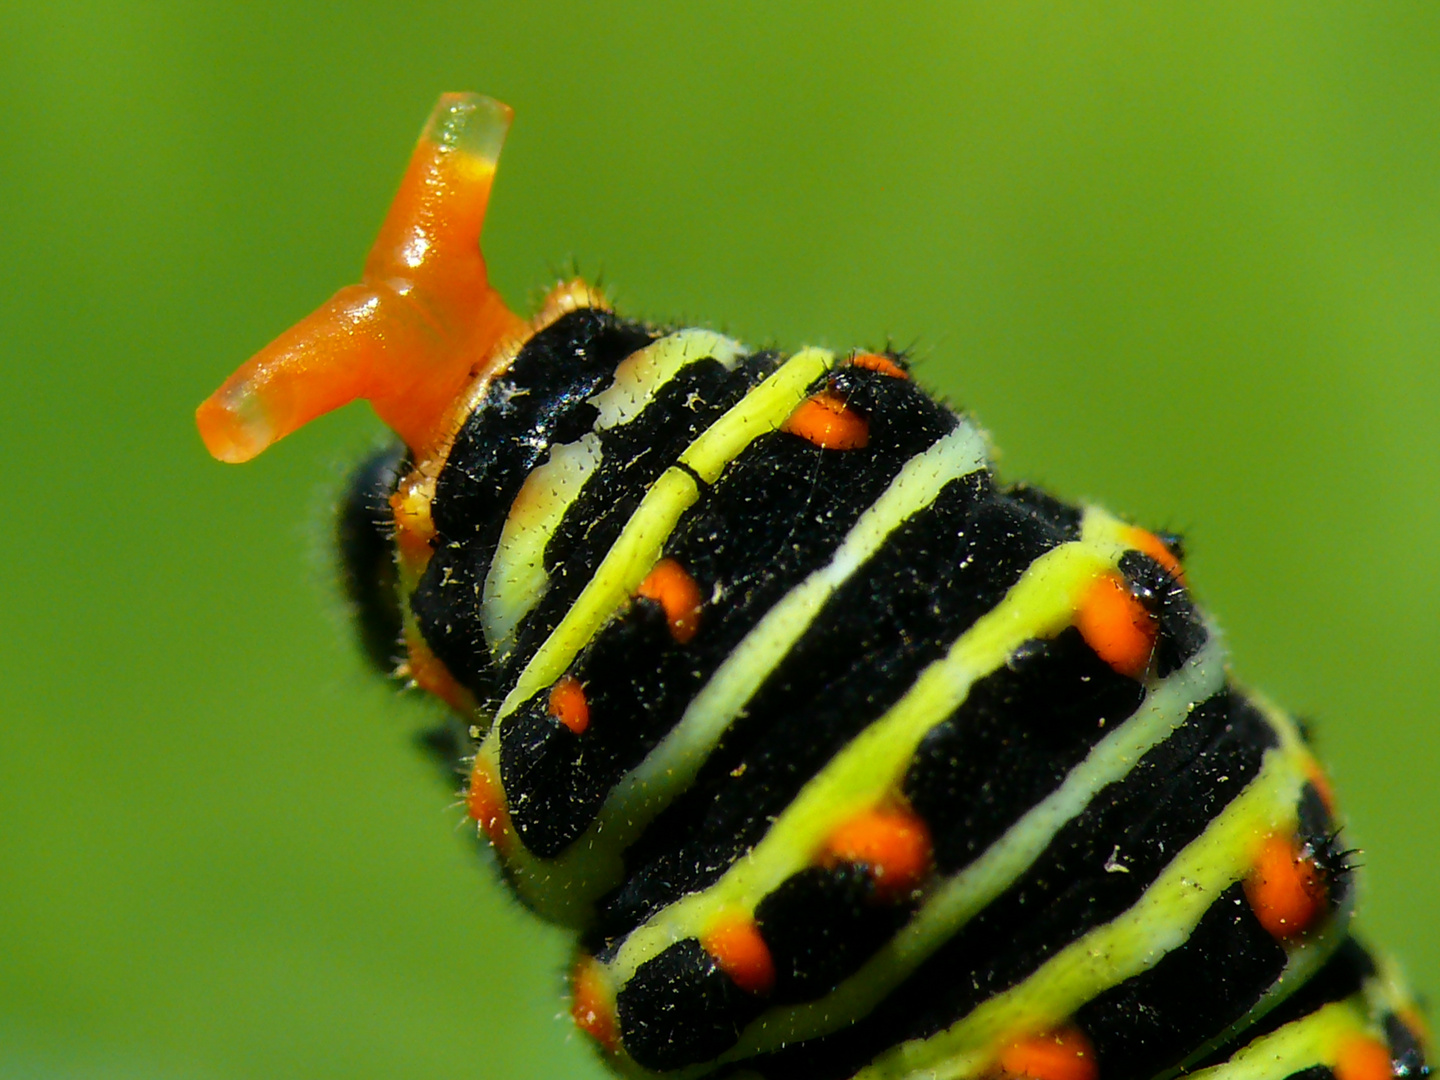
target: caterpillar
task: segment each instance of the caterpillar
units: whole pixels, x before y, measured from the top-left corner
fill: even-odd
[[[898,351],[755,350],[705,327],[659,327],[623,318],[584,281],[560,283],[529,320],[514,314],[490,286],[478,239],[511,110],[488,98],[452,93],[431,114],[361,278],[251,359],[197,409],[197,426],[215,458],[244,462],[301,425],[356,398],[367,398],[398,441],[358,469],[339,517],[340,544],[363,643],[376,662],[445,702],[454,720],[427,739],[442,760],[465,772],[464,807],[521,902],[576,935],[570,1012],[618,1075],[812,1080],[925,1078],[1359,1080],[1427,1076],[1424,1023],[1395,966],[1350,930],[1357,871],[1342,840],[1329,781],[1293,718],[1229,677],[1221,635],[1190,597],[1181,539],[995,476],[981,428],[918,388]]]

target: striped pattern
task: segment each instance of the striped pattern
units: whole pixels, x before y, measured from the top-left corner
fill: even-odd
[[[995,481],[982,433],[889,367],[811,349],[783,358],[699,329],[662,335],[585,307],[536,332],[463,424],[433,487],[434,552],[407,601],[417,628],[450,675],[485,704],[471,783],[504,809],[485,824],[524,903],[581,935],[577,1015],[623,1073],[799,1078],[991,1077],[1024,1040],[1078,1029],[1099,1071],[1077,1075],[1139,1080],[1194,1069],[1208,1080],[1383,1080],[1355,1070],[1368,1052],[1420,1076],[1424,1059],[1403,987],[1348,936],[1352,888],[1317,765],[1288,717],[1230,684],[1220,638],[1193,606],[1161,542],[1107,515]],[[1297,916],[1273,899],[1260,868],[1264,844],[1293,844],[1306,873]],[[648,583],[661,560],[699,591],[698,628],[682,635]],[[865,437],[826,449],[830,413]],[[821,429],[799,422],[807,402],[820,407]]]

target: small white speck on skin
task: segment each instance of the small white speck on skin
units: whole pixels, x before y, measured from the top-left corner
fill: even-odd
[[[1120,849],[1117,844],[1113,850],[1111,855],[1106,861],[1103,868],[1108,873],[1130,873],[1130,868],[1124,865],[1120,860]]]

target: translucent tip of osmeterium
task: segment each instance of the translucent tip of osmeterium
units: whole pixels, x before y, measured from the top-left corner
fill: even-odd
[[[493,168],[497,162],[513,119],[513,110],[507,105],[488,97],[472,93],[448,93],[442,95],[426,124],[422,138],[438,147],[453,150],[487,163]]]
[[[251,460],[275,440],[274,426],[261,398],[243,386],[216,393],[200,405],[196,412],[196,423],[206,447],[215,459],[228,463],[241,463]]]

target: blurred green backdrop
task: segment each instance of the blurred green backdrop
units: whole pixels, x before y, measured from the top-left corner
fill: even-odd
[[[1371,876],[1362,917],[1431,992],[1440,989],[1437,673],[1440,285],[1440,8],[1432,3],[962,4],[441,3],[12,3],[0,14],[3,426],[16,515],[5,531],[0,789],[0,1077],[553,1079],[601,1074],[558,1016],[565,943],[518,912],[459,833],[446,794],[407,743],[425,711],[368,677],[343,630],[326,549],[326,510],[344,466],[374,439],[375,423],[361,407],[326,419],[240,470],[209,461],[191,427],[191,410],[240,360],[356,274],[424,117],[441,89],[479,89],[518,108],[485,236],[495,281],[521,307],[569,264],[604,277],[631,313],[709,321],[755,343],[918,343],[923,378],[984,418],[1007,470],[1190,535],[1193,581],[1231,635],[1239,673],[1316,721]]]

